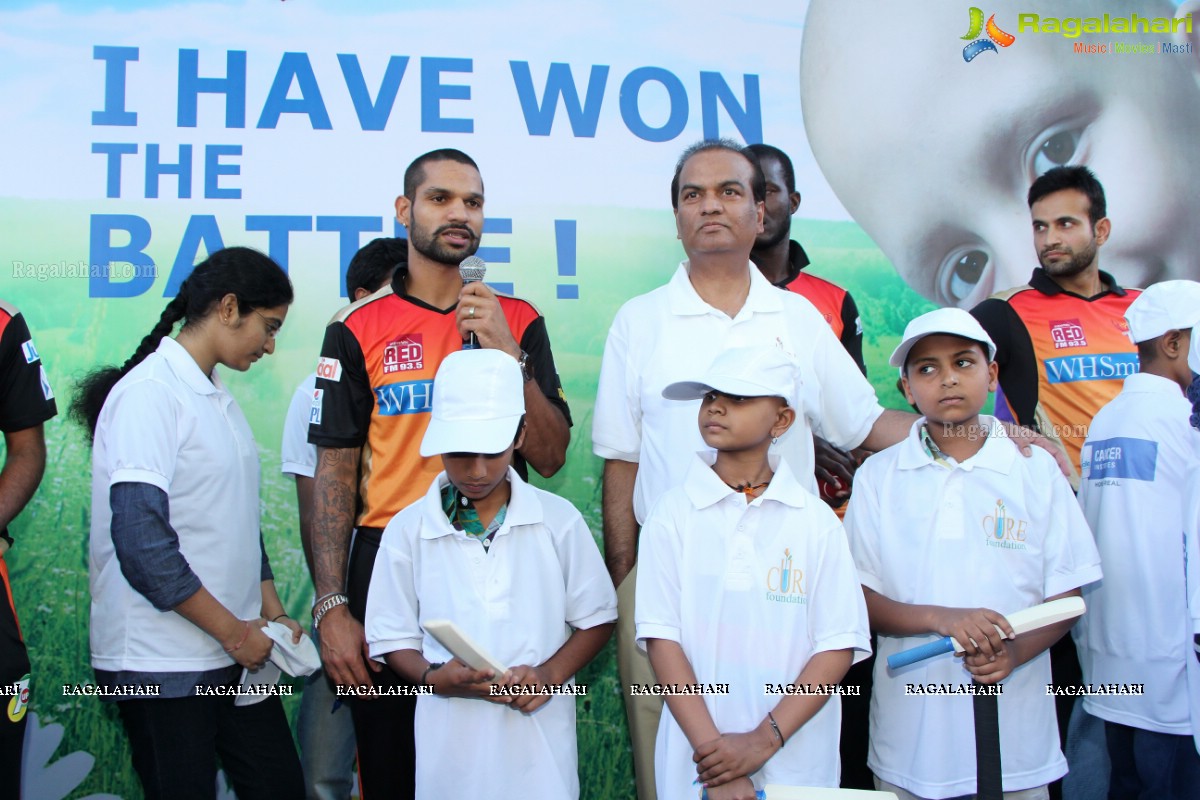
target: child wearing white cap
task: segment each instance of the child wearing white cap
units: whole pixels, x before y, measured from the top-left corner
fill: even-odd
[[[1125,312],[1130,334],[1138,349],[1140,372],[1126,378],[1121,393],[1095,415],[1082,451],[1082,479],[1079,498],[1106,567],[1103,581],[1083,591],[1090,610],[1076,632],[1085,684],[1142,685],[1141,694],[1119,693],[1084,697],[1084,710],[1103,720],[1111,763],[1110,798],[1195,798],[1200,786],[1200,760],[1193,737],[1200,722],[1200,666],[1193,655],[1193,638],[1200,630],[1189,607],[1184,552],[1188,544],[1195,555],[1196,511],[1188,508],[1200,469],[1200,435],[1189,425],[1190,406],[1184,395],[1196,365],[1194,327],[1200,323],[1200,283],[1180,280],[1157,283],[1144,291]]]
[[[634,688],[664,694],[667,708],[660,721],[654,753],[658,800],[693,800],[703,784],[710,799],[752,797],[768,783],[837,787],[840,704],[833,690],[855,658],[865,658],[870,648],[864,604],[841,526],[832,511],[806,489],[784,462],[767,456],[769,447],[796,419],[799,376],[794,362],[778,347],[735,348],[722,352],[699,380],[668,385],[662,395],[672,401],[700,400],[698,422],[704,443],[716,450],[695,456],[683,484],[661,497],[641,530],[635,618],[637,642],[647,650],[659,685]]]
[[[1099,558],[1070,486],[1049,454],[1037,448],[1025,459],[1005,439],[1004,428],[980,412],[996,384],[995,344],[975,319],[961,309],[939,309],[910,321],[889,363],[899,369],[906,398],[923,414],[904,441],[870,457],[858,473],[845,524],[879,649],[874,672],[868,763],[880,788],[903,798],[958,798],[976,793],[976,754],[972,735],[972,682],[1004,685],[997,700],[1005,798],[1047,798],[1047,784],[1067,772],[1059,744],[1047,649],[1069,630],[1070,620],[1008,639],[1013,631],[1003,615],[1079,592],[1079,587],[1100,578]],[[938,656],[894,673],[887,667],[886,656],[949,635],[966,646],[964,657]],[[935,692],[911,692],[912,687],[935,687]]]
[[[516,360],[497,350],[477,349],[453,353],[442,362],[435,378],[431,420],[421,445],[421,456],[441,455],[444,467],[424,497],[397,514],[384,530],[367,603],[365,633],[371,657],[385,662],[415,686],[428,687],[416,706],[416,796],[422,798],[576,798],[579,794],[574,695],[555,695],[609,640],[616,616],[616,596],[594,539],[577,510],[566,500],[526,484],[511,467],[512,454],[524,437],[523,379]],[[503,675],[469,668],[423,630],[425,621],[449,619],[498,661],[511,666]]]

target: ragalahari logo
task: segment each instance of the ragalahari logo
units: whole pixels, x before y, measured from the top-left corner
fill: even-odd
[[[1015,41],[1015,37],[1001,29],[996,23],[994,14],[989,16],[985,26],[983,10],[972,6],[969,10],[970,23],[968,32],[960,39],[972,41],[964,47],[963,52],[964,61],[969,62],[982,53],[987,51],[998,52],[997,47],[1008,47]],[[987,33],[987,38],[979,38],[982,31]]]

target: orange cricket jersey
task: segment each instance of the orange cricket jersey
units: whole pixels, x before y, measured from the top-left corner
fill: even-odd
[[[1042,433],[1054,434],[1063,445],[1077,472],[1080,465],[1080,452],[1092,419],[1098,410],[1119,394],[1125,378],[1137,372],[1139,365],[1136,347],[1129,338],[1124,313],[1141,291],[1133,289],[1089,299],[1065,292],[1046,294],[1030,286],[1016,292],[1007,301],[1023,322],[1032,342],[1039,378],[1038,405],[1053,429]]]
[[[807,298],[815,307],[832,329],[836,338],[841,339],[845,328],[842,311],[847,292],[836,284],[805,272],[801,272],[783,288]]]
[[[310,442],[325,447],[362,447],[359,494],[362,507],[356,525],[383,528],[398,511],[423,495],[442,468],[441,457],[423,458],[418,451],[430,419],[436,372],[444,357],[463,348],[453,309],[440,310],[396,293],[390,287],[341,310],[327,328],[310,416]],[[558,378],[550,359],[544,323],[535,307],[525,301],[501,295],[499,301],[514,337],[535,363],[535,374],[545,392],[547,379],[557,384]],[[558,389],[553,400],[562,403]]]

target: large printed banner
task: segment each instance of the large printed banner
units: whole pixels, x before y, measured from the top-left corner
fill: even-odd
[[[567,466],[545,485],[576,503],[600,540],[599,463],[590,454],[591,407],[607,325],[623,300],[664,283],[681,258],[667,192],[681,149],[706,136],[775,144],[792,155],[803,202],[792,227],[821,274],[850,288],[862,313],[869,374],[885,405],[904,407],[885,359],[906,320],[935,304],[971,305],[992,291],[1024,282],[1036,262],[1023,195],[1034,175],[1055,164],[1088,163],[1107,186],[1113,231],[1101,264],[1129,285],[1200,274],[1200,183],[1193,174],[1200,123],[1197,55],[1189,10],[1164,2],[1033,2],[990,7],[950,1],[770,0],[742,5],[703,0],[543,2],[331,0],[131,0],[117,4],[13,2],[0,11],[0,259],[0,296],[24,310],[58,395],[60,416],[46,427],[50,461],[41,490],[12,529],[18,544],[7,558],[33,664],[24,797],[141,797],[113,706],[75,691],[92,679],[87,642],[90,455],[82,432],[63,414],[81,372],[127,358],[196,262],[221,245],[247,245],[266,251],[290,272],[297,294],[275,354],[247,373],[226,376],[255,431],[264,468],[263,524],[281,592],[293,615],[306,617],[311,591],[299,546],[293,485],[279,473],[280,422],[295,385],[313,368],[324,324],[341,304],[345,266],[358,247],[377,236],[404,236],[392,210],[405,166],[418,154],[440,147],[460,147],[480,163],[486,190],[483,248],[490,283],[536,302],[545,314],[575,424]],[[578,702],[581,782],[585,798],[631,797],[632,771],[612,646],[579,676],[590,692]]]

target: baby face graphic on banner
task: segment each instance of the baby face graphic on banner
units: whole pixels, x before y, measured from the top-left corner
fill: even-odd
[[[809,141],[821,169],[848,212],[876,242],[909,285],[938,304],[970,307],[993,292],[1026,283],[1037,262],[1026,195],[1032,180],[1054,165],[1089,165],[1106,188],[1112,235],[1100,254],[1100,265],[1122,285],[1143,286],[1165,278],[1200,278],[1200,228],[1191,223],[1200,211],[1200,173],[1194,133],[1200,129],[1200,59],[1195,40],[1199,37],[1200,3],[1144,2],[1131,14],[1127,4],[1033,0],[1022,5],[985,8],[995,30],[975,29],[968,4],[947,0],[904,5],[875,0],[851,3],[813,0],[806,19],[801,59],[802,104]],[[963,46],[964,31],[980,37],[970,60]],[[978,43],[1006,42],[1000,50]]]

